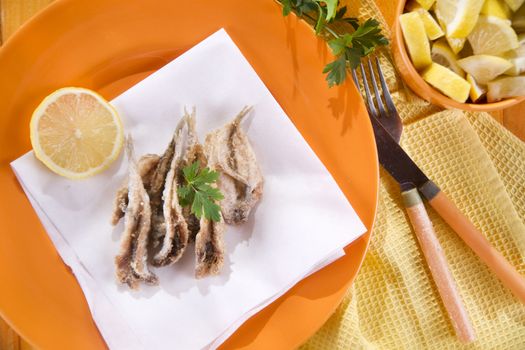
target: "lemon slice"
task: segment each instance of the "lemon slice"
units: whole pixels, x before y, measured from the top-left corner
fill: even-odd
[[[436,11],[438,11],[445,25],[447,37],[456,38],[466,38],[470,33],[476,24],[481,9],[483,5],[484,0],[437,0],[436,5]]]
[[[422,8],[420,8],[413,11],[419,14],[424,25],[425,31],[427,35],[430,40],[435,40],[443,36],[444,36],[444,32],[436,21],[428,11]]]
[[[43,100],[33,113],[30,124],[30,136],[35,156],[50,169],[59,175],[74,179],[89,177],[100,172],[109,166],[118,157],[124,140],[122,124],[116,110],[102,97],[89,89],[67,87],[57,90]]]
[[[468,39],[473,49],[474,55],[485,54],[497,55],[516,48],[519,47],[517,35],[510,25],[510,21],[504,20],[500,18],[492,16],[480,16],[478,22],[468,37]]]
[[[413,63],[416,69],[419,70],[428,66],[431,62],[430,45],[425,30],[423,22],[417,12],[409,12],[400,16],[399,19],[406,45]]]
[[[452,70],[457,74],[462,77],[464,76],[464,72],[457,62],[457,57],[455,53],[451,49],[448,45],[445,40],[437,40],[433,45],[431,51],[431,56],[433,61],[446,67]]]
[[[448,42],[449,46],[455,54],[458,54],[463,48],[467,40],[466,38],[453,38],[449,36],[446,36],[447,44]],[[446,32],[446,25],[438,9],[435,9],[435,14],[442,29],[442,30]]]
[[[505,1],[510,8],[513,12],[517,11],[523,4],[525,1],[525,0],[505,0]]]
[[[477,102],[486,95],[486,87],[479,85],[473,77],[469,74],[467,74],[466,77],[467,82],[469,82],[471,86],[470,90],[469,95],[472,101],[473,102]]]
[[[465,102],[469,96],[471,85],[464,79],[449,69],[437,63],[432,63],[428,68],[423,71],[422,78],[435,88],[452,99],[461,103]]]
[[[512,67],[512,63],[505,59],[497,56],[485,55],[474,55],[458,60],[457,62],[462,69],[473,76],[476,81],[481,84],[486,84]]]
[[[502,0],[485,0],[485,1],[480,13],[487,16],[493,16],[498,17],[504,19],[510,19],[511,13],[509,6]]]
[[[504,98],[514,97],[521,96],[525,95],[525,76],[518,76],[516,77],[511,77],[501,78],[491,82],[488,85],[488,92],[487,94],[488,102],[492,102],[500,100]]]

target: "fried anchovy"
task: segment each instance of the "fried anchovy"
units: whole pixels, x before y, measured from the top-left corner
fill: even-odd
[[[162,198],[162,206],[165,231],[160,249],[153,259],[153,264],[157,266],[165,266],[176,262],[183,254],[187,245],[188,239],[188,229],[178,200],[177,189],[179,185],[179,174],[182,170],[183,158],[184,135],[182,126],[185,120],[183,119],[175,134],[173,141],[175,149],[169,169],[166,176]]]
[[[225,222],[229,224],[238,224],[247,221],[250,212],[262,196],[264,181],[253,150],[246,134],[242,129],[240,123],[252,108],[245,107],[231,122],[207,135],[205,144],[205,148],[209,166],[220,171],[218,186],[225,197],[220,203]]]
[[[128,179],[126,179],[122,186],[118,189],[115,199],[113,213],[111,221],[112,225],[116,225],[125,214],[128,203]],[[138,164],[138,170],[140,175],[142,179],[143,184],[148,184],[151,180],[152,174],[160,159],[159,155],[151,154],[146,154],[139,159]]]
[[[124,219],[125,220],[124,231],[121,240],[120,253],[115,257],[116,273],[119,282],[128,284],[132,289],[136,289],[140,281],[150,284],[157,284],[158,280],[156,275],[149,271],[147,263],[148,257],[148,242],[151,223],[151,213],[150,200],[143,184],[135,157],[131,137],[127,137],[126,148],[129,163],[128,190],[128,202]]]
[[[219,274],[222,268],[224,260],[224,250],[223,235],[226,229],[224,221],[221,215],[221,220],[217,222],[207,220],[203,217],[200,221],[200,229],[196,237],[195,243],[196,263],[195,276],[198,278],[202,278],[211,275],[215,275]]]

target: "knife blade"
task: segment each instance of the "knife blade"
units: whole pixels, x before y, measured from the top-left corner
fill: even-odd
[[[401,186],[402,191],[406,191],[415,187],[420,188],[430,181],[428,178],[396,141],[375,117],[370,117],[374,132],[378,154],[379,161],[384,168]]]

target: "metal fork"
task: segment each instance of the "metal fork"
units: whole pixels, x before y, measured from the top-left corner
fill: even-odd
[[[459,339],[466,343],[475,339],[475,334],[457,289],[455,281],[452,275],[440,244],[417,189],[403,193],[404,204],[427,263],[449,317]],[[401,119],[395,106],[383,75],[378,57],[374,57],[376,69],[370,59],[366,60],[368,68],[368,79],[363,61],[359,67],[363,83],[361,88],[356,70],[352,69],[352,77],[366,104],[371,118],[375,118],[398,144],[403,130]],[[377,84],[376,74],[379,79],[381,87]],[[372,95],[370,85],[374,93]]]

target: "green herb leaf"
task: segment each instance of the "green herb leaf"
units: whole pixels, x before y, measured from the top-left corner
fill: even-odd
[[[352,35],[350,34],[346,34],[338,38],[334,39],[333,39],[328,42],[329,47],[331,48],[332,52],[335,56],[338,56],[342,54],[346,49],[348,47],[352,44]]]
[[[318,10],[318,16],[315,28],[316,34],[319,35],[324,28],[326,22],[325,18],[326,14],[325,16],[326,9],[325,11],[324,7],[321,7],[318,2],[316,3]]]
[[[358,19],[351,17],[345,18],[347,7],[342,7],[337,11],[339,0],[279,0],[283,5],[283,14],[286,15],[290,12],[293,11],[300,16],[304,16],[315,23],[314,28],[319,36],[323,31],[335,38],[327,42],[336,59],[325,66],[323,73],[327,73],[326,79],[329,86],[338,85],[344,82],[347,77],[346,69],[349,67],[353,69],[359,66],[361,58],[370,54],[378,47],[388,45],[388,41],[381,33],[380,23],[374,19],[369,19],[360,25]],[[329,25],[335,22],[351,25],[354,30],[354,33],[347,33],[343,35],[339,34]]]
[[[326,65],[322,73],[328,73],[326,79],[328,83],[329,87],[340,84],[346,79],[346,60],[344,55],[341,55],[334,61]]]
[[[189,206],[193,214],[200,219],[203,217],[209,220],[216,221],[220,221],[220,206],[215,202],[224,198],[220,190],[212,185],[218,180],[219,174],[218,172],[211,170],[207,167],[200,169],[200,163],[197,161],[183,168],[182,172],[184,177],[185,183],[177,189],[179,203],[184,207]]]
[[[353,47],[349,48],[347,47],[345,51],[345,57],[351,69],[354,69],[358,67],[361,61],[361,51],[358,49]]]
[[[381,30],[379,26],[379,22],[374,19],[368,19],[365,23],[358,27],[358,29],[352,34],[353,40],[352,39],[353,47],[361,50],[363,56],[365,56],[372,52],[378,46],[383,46],[388,44],[388,40],[381,34]]]
[[[286,16],[291,12],[292,8],[291,0],[282,0],[283,10],[283,16]]]
[[[315,11],[317,7],[317,1],[315,0],[292,0],[292,7],[296,9],[296,10],[300,16],[311,11]]]
[[[338,4],[338,0],[324,0],[322,1],[317,1],[320,2],[324,2],[322,3],[326,4],[326,21],[330,21],[331,20],[336,16],[336,12]]]
[[[210,220],[217,222],[221,220],[220,213],[220,207],[215,202],[209,201],[204,201],[203,204],[203,210],[204,216]]]

